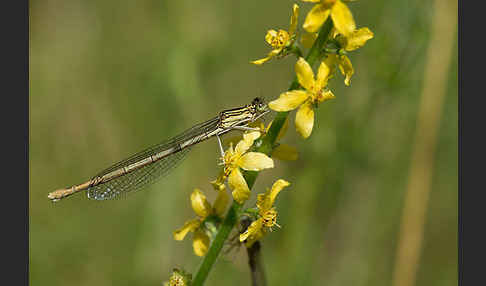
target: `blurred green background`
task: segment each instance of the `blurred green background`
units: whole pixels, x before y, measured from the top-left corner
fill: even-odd
[[[84,195],[77,195],[53,205],[47,198],[47,193],[56,189],[83,182],[111,164],[213,116],[221,110],[246,104],[257,95],[273,99],[288,87],[294,76],[294,56],[260,67],[250,65],[249,61],[263,57],[270,50],[263,38],[269,28],[288,28],[292,1],[108,1],[50,0],[30,2],[30,224],[30,285],[161,285],[175,266],[194,272],[202,259],[192,254],[191,236],[182,242],[172,240],[172,231],[194,216],[188,198],[194,187],[201,188],[213,201],[214,193],[208,181],[217,177],[218,150],[215,139],[196,146],[188,157],[171,175],[142,191],[121,200],[101,202],[87,200]],[[350,56],[356,71],[350,87],[345,87],[340,75],[329,84],[338,98],[321,105],[317,112],[315,128],[309,140],[303,140],[296,134],[293,123],[282,142],[298,147],[300,158],[294,162],[276,161],[276,168],[261,174],[255,186],[252,199],[278,178],[284,178],[293,184],[278,197],[279,224],[283,226],[263,239],[263,254],[269,285],[392,285],[403,207],[408,183],[428,47],[432,38],[433,4],[427,1],[379,0],[348,3],[359,27],[368,26],[376,37]],[[457,43],[455,35],[453,52],[449,55],[445,92],[433,164],[430,197],[426,208],[423,242],[417,267],[416,285],[457,285],[457,190],[458,180]],[[250,278],[245,249],[241,247],[220,258],[210,274],[206,285],[250,285]],[[300,26],[312,4],[297,2],[301,8]]]

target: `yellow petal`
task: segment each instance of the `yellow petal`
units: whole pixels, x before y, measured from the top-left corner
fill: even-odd
[[[352,51],[357,49],[363,46],[368,40],[372,39],[374,35],[372,31],[371,31],[366,27],[353,31],[353,33],[346,38],[345,43],[346,41],[345,50],[348,51]]]
[[[258,131],[253,131],[245,133],[244,132],[242,140],[236,145],[235,150],[236,154],[242,155],[244,153],[253,145],[254,141],[260,137],[260,132]]]
[[[218,195],[215,201],[214,202],[214,206],[213,206],[215,214],[220,217],[223,217],[229,201],[229,197],[223,185],[223,188],[218,191]]]
[[[209,238],[203,231],[199,230],[198,230],[194,233],[193,244],[193,249],[196,255],[200,256],[204,256],[207,252],[209,248],[210,243],[210,239]]]
[[[259,210],[260,215],[262,216],[266,213],[271,209],[272,209],[273,205],[278,194],[283,188],[288,186],[291,184],[283,179],[279,179],[273,184],[272,188],[263,193],[257,195],[257,200],[256,204]],[[276,214],[276,211],[273,212]]]
[[[252,222],[251,224],[244,233],[240,234],[240,242],[242,242],[246,240],[251,236],[254,236],[259,233],[262,228],[263,224],[263,220],[261,218]]]
[[[226,179],[224,170],[225,169],[221,170],[218,176],[215,180],[210,181],[211,184],[216,191],[220,191],[221,189],[225,189],[224,180],[225,182],[225,178]]]
[[[249,62],[256,65],[261,65],[271,59],[271,57],[267,56],[267,57],[260,59]]]
[[[270,206],[271,207],[274,203],[277,196],[282,189],[290,185],[290,183],[282,179],[279,179],[273,184],[271,190],[269,191],[268,198]]]
[[[205,196],[200,190],[196,188],[192,193],[190,198],[192,207],[195,213],[202,218],[206,218],[211,212],[211,207]]]
[[[321,0],[302,0],[303,2],[307,2],[316,3],[321,2]]]
[[[259,131],[251,131],[243,134],[243,139],[248,142],[248,143],[252,145],[254,141],[260,137],[261,136],[261,132]]]
[[[318,35],[318,33],[304,33],[301,37],[301,42],[304,47],[310,49],[314,43]]]
[[[232,193],[233,199],[240,204],[242,204],[250,198],[251,192],[249,189],[236,189],[232,191]]]
[[[184,226],[177,230],[173,232],[173,235],[174,239],[179,241],[184,239],[188,232],[191,232],[197,229],[200,225],[200,220],[196,219],[188,221],[184,224]]]
[[[335,95],[331,92],[333,91],[327,90],[319,95],[317,99],[318,102],[321,103],[328,100],[335,98]]]
[[[245,138],[243,138],[243,139],[239,141],[235,148],[235,153],[240,155],[240,156],[244,153],[252,146],[253,142],[254,141],[245,140]]]
[[[296,148],[292,146],[285,144],[280,144],[275,148],[273,150],[271,156],[276,159],[287,161],[291,161],[299,159],[298,158],[298,153]]]
[[[257,60],[249,62],[256,65],[261,65],[269,60],[278,54],[279,54],[282,49],[273,49],[267,56],[267,57]]]
[[[278,49],[283,49],[286,45],[290,39],[290,36],[288,32],[284,30],[280,29],[278,32],[278,34],[276,40],[273,44],[273,48]]]
[[[332,66],[329,65],[329,60],[325,60],[321,62],[321,63],[318,70],[317,79],[316,90],[320,90],[326,86],[330,75],[331,75],[332,70]]]
[[[266,42],[270,45],[274,42],[277,37],[278,33],[276,30],[270,29],[272,30],[267,31],[267,33],[265,37]]]
[[[257,208],[261,211],[263,210],[264,211],[272,207],[269,205],[268,194],[269,190],[267,189],[268,190],[264,193],[261,193],[257,195],[257,200],[256,204]]]
[[[349,35],[356,29],[356,25],[353,18],[352,13],[346,5],[340,1],[336,1],[336,3],[332,6],[331,11],[331,17],[333,21],[335,27],[337,31],[347,37]]]
[[[312,107],[310,103],[306,103],[301,106],[297,112],[296,115],[295,123],[297,132],[304,138],[305,138],[309,137],[312,131],[313,126],[314,122],[314,112]]]
[[[260,171],[264,169],[271,168],[275,167],[274,166],[273,160],[265,154],[264,153],[254,152],[249,152],[245,154],[238,160],[238,161],[237,165],[243,169],[245,170],[252,171]]]
[[[245,180],[239,169],[240,168],[235,168],[230,174],[228,178],[228,183],[231,189],[233,190],[232,193],[234,200],[241,204],[246,201],[249,197],[251,193]]]
[[[234,190],[241,189],[249,189],[247,184],[239,168],[235,168],[230,174],[228,178],[228,183],[230,188]]]
[[[299,11],[299,7],[298,5],[294,3],[293,8],[293,12],[291,18],[289,30],[290,37],[291,36],[295,33],[298,22]]]
[[[285,92],[281,94],[278,99],[271,101],[268,105],[270,109],[280,112],[288,111],[292,110],[296,108],[304,102],[309,96],[308,92],[301,90],[290,90],[292,91]]]
[[[255,242],[261,240],[266,232],[265,229],[266,228],[261,228],[258,232],[251,236],[246,240],[245,245],[247,248],[251,247]]]
[[[300,57],[296,63],[295,65],[295,69],[298,80],[301,86],[305,88],[307,90],[311,92],[315,84],[314,75],[314,74],[311,67],[310,66],[304,58]]]
[[[321,4],[316,4],[308,13],[304,22],[303,27],[306,31],[311,32],[317,32],[317,31],[327,19],[329,17],[330,11],[329,7],[327,5]]]
[[[350,85],[350,81],[351,77],[354,73],[354,70],[351,62],[347,56],[343,55],[339,57],[340,61],[339,62],[339,68],[341,72],[345,77],[345,85],[348,86]]]

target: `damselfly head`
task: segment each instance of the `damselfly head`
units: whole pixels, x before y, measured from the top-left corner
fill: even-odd
[[[251,105],[254,109],[256,113],[260,114],[265,112],[266,110],[267,112],[267,106],[264,101],[264,99],[260,97],[256,97],[252,102]]]

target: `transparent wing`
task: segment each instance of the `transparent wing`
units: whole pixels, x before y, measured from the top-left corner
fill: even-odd
[[[106,200],[118,198],[131,192],[134,192],[155,182],[166,175],[181,163],[191,148],[187,148],[180,151],[149,165],[143,167],[125,175],[90,188],[88,188],[87,193],[88,198],[98,200]]]
[[[112,180],[91,187],[87,189],[88,198],[98,200],[102,200],[113,199],[125,194],[141,189],[143,187],[153,183],[158,179],[166,175],[179,164],[189,151],[191,147],[187,147],[157,161],[134,170]],[[189,146],[209,138],[204,135],[218,127],[219,116],[204,122],[196,125],[177,136],[166,141],[151,147],[115,164],[96,175],[93,179],[101,177],[114,171],[140,161],[165,150],[173,149],[183,142],[187,143],[189,139]]]
[[[215,117],[209,120],[198,124],[176,136],[172,138],[153,146],[111,166],[97,174],[96,176],[102,176],[123,167],[129,166],[131,164],[139,161],[164,150],[175,147],[181,142],[197,137],[197,136],[214,129],[217,125],[220,117]]]

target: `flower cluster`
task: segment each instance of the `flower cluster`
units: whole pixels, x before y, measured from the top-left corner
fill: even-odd
[[[264,58],[250,62],[257,65],[261,65],[269,60],[274,57],[279,57],[281,58],[289,54],[293,49],[293,43],[294,45],[296,35],[295,34],[297,26],[298,21],[299,7],[297,4],[294,4],[291,18],[290,23],[290,27],[288,32],[284,30],[280,29],[277,31],[272,29],[268,31],[265,37],[266,42],[273,48],[269,54]]]
[[[239,238],[241,242],[244,242],[247,247],[250,247],[255,241],[259,240],[263,237],[267,230],[267,229],[271,231],[273,225],[279,226],[276,222],[277,212],[273,206],[276,198],[280,191],[285,187],[289,186],[290,183],[282,179],[278,179],[273,185],[266,193],[262,194],[258,194],[256,206],[258,207],[257,219],[252,222],[245,232],[241,234]]]
[[[315,4],[306,16],[302,27],[305,31],[300,37],[301,48],[310,48],[308,56],[304,58],[297,37],[298,29],[299,6],[294,3],[288,31],[270,29],[264,39],[273,48],[265,57],[250,63],[260,66],[274,58],[279,59],[291,54],[296,55],[297,59],[294,66],[296,77],[292,89],[281,93],[278,98],[269,102],[267,107],[281,113],[265,127],[262,122],[255,122],[250,126],[245,126],[243,134],[228,141],[229,145],[222,155],[221,162],[222,167],[217,178],[210,182],[218,194],[213,206],[208,202],[205,195],[199,189],[195,189],[191,195],[191,205],[198,218],[187,221],[184,226],[174,232],[174,239],[181,240],[190,232],[194,233],[193,238],[193,249],[197,256],[207,255],[210,245],[211,250],[207,256],[214,261],[217,257],[213,255],[221,250],[223,240],[219,234],[224,233],[226,239],[230,229],[223,230],[230,220],[230,228],[235,226],[238,219],[245,223],[246,229],[241,230],[239,241],[249,247],[261,239],[275,226],[280,227],[277,223],[277,212],[274,205],[277,195],[291,183],[279,178],[266,192],[257,195],[256,207],[241,211],[241,207],[252,195],[247,180],[249,174],[267,169],[274,168],[274,159],[287,160],[296,160],[298,156],[296,148],[279,143],[286,131],[289,123],[287,112],[297,109],[295,116],[295,125],[297,133],[304,138],[309,138],[314,127],[315,111],[320,104],[336,97],[329,88],[328,84],[338,70],[344,77],[344,85],[349,86],[355,71],[348,55],[362,46],[373,37],[373,33],[367,27],[357,28],[351,12],[344,0],[301,0]],[[226,191],[226,183],[231,191],[233,203],[223,223],[223,216],[229,201],[229,197]],[[314,64],[318,65],[316,73],[313,69]],[[175,275],[174,282],[182,277]],[[235,221],[231,221],[232,217],[236,217]],[[213,240],[216,247],[211,246]]]
[[[321,51],[323,59],[318,69],[316,78],[311,67],[304,58],[299,57],[295,66],[295,70],[298,82],[304,90],[297,89],[282,93],[278,99],[269,103],[269,107],[275,111],[284,112],[299,108],[296,114],[295,123],[297,132],[304,138],[308,138],[311,134],[314,124],[314,111],[318,106],[318,104],[336,97],[327,87],[328,80],[333,77],[336,65],[345,78],[344,82],[346,86],[350,85],[351,78],[354,73],[354,69],[347,53],[362,47],[369,39],[373,38],[373,33],[366,27],[358,29],[350,10],[341,0],[302,0],[306,2],[316,3],[307,15],[303,27],[308,33],[302,35],[301,41],[305,47],[310,47],[317,38],[317,32],[330,16],[332,20],[333,30],[328,42],[332,43],[338,48]],[[301,51],[295,45],[292,51]],[[294,11],[298,10],[298,6],[294,4]]]
[[[332,69],[333,65],[329,63],[329,60],[322,61],[318,71],[317,77],[315,78],[311,67],[303,58],[299,58],[295,66],[295,68],[299,84],[305,88],[305,90],[293,90],[282,93],[278,99],[269,103],[269,107],[273,110],[283,112],[292,110],[300,107],[296,115],[295,123],[297,131],[305,138],[309,137],[313,128],[314,118],[314,109],[320,103],[335,97],[333,93],[326,88],[329,77],[332,75]]]

